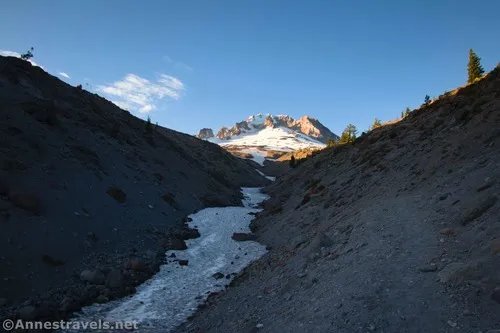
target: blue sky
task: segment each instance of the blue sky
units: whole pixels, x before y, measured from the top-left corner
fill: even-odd
[[[421,104],[425,95],[436,96],[465,83],[469,47],[473,48],[482,59],[483,67],[489,71],[500,61],[499,20],[500,0],[454,0],[276,1],[272,0],[242,1],[127,1],[109,0],[63,1],[59,0],[41,1],[5,1],[0,12],[0,50],[22,53],[34,45],[34,61],[70,84],[89,83],[89,89],[127,107],[135,114],[144,118],[148,113],[153,121],[170,128],[193,134],[203,127],[219,128],[223,125],[231,125],[256,113],[288,114],[296,118],[306,114],[315,117],[338,135],[348,122],[355,124],[361,133],[378,117],[384,121],[396,118],[406,106],[413,108]]]

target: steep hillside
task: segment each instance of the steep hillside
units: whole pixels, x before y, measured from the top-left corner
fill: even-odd
[[[324,148],[326,142],[330,139],[337,139],[338,137],[316,119],[306,116],[296,120],[287,115],[268,115],[258,114],[249,117],[247,120],[236,123],[232,128],[222,127],[215,136],[210,128],[203,128],[196,137],[203,139],[219,144],[234,155],[245,158],[252,159],[262,165],[265,160],[274,160],[287,153],[302,149],[317,149]]]
[[[271,197],[253,224],[258,240],[272,249],[265,257],[248,268],[226,293],[212,297],[211,304],[178,330],[184,332],[395,332],[496,332],[500,327],[500,218],[500,69],[498,68],[479,81],[449,93],[415,111],[399,122],[381,127],[358,139],[354,144],[324,149],[266,187]]]
[[[259,186],[269,183],[247,161],[234,157],[216,145],[184,134],[146,123],[97,95],[72,87],[25,61],[9,57],[0,57],[0,253],[0,317],[14,315],[23,318],[63,317],[85,304],[98,300],[102,302],[134,291],[134,286],[151,276],[163,259],[166,248],[184,248],[184,239],[196,237],[197,232],[184,226],[185,216],[204,207],[216,206],[241,205],[240,186]]]

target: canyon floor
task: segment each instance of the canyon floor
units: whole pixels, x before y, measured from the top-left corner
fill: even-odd
[[[271,249],[262,259],[250,265],[225,292],[213,295],[205,306],[189,321],[180,326],[176,332],[449,332],[497,332],[500,328],[500,204],[498,200],[500,184],[500,71],[498,68],[481,80],[448,93],[414,111],[402,120],[376,129],[359,138],[352,144],[324,149],[303,161],[265,188],[271,198],[264,203],[264,209],[251,224],[258,240]]]
[[[250,228],[267,253],[235,276],[225,290],[213,293],[190,319],[175,328],[173,332],[491,332],[500,331],[500,119],[500,71],[498,67],[480,80],[447,93],[411,112],[407,117],[375,129],[348,144],[331,147],[310,154],[291,169],[288,163],[254,162],[235,157],[217,145],[140,120],[101,97],[65,83],[22,60],[0,56],[0,133],[0,179],[0,317],[45,320],[72,318],[81,308],[98,302],[103,308],[131,294],[124,313],[139,311],[133,300],[149,304],[162,301],[143,290],[163,275],[161,264],[180,265],[182,253],[192,255],[204,248],[197,243],[218,237],[216,233],[205,239],[204,225],[197,229],[188,216],[204,215],[207,208],[234,206],[243,210],[241,187],[263,187],[269,197],[254,214]],[[164,332],[171,326],[158,324],[143,331]],[[167,251],[175,251],[178,260],[166,259]],[[210,267],[200,272],[216,280]]]

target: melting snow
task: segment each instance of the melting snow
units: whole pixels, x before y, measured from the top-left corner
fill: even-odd
[[[268,176],[267,177],[264,173],[257,169],[255,169],[259,174],[272,181],[275,181],[276,177]]]
[[[243,153],[248,153],[252,155],[252,160],[263,166],[267,155],[267,152],[254,147],[253,148],[249,148],[241,149],[240,151]]]
[[[261,146],[268,150],[291,151],[303,148],[310,148],[314,147],[321,148],[325,147],[326,145],[303,134],[294,132],[293,130],[283,127],[271,128],[267,128],[254,132],[250,132],[247,134],[242,134],[237,136],[233,136],[227,140],[216,139],[211,141],[222,146],[230,145],[245,146]]]
[[[254,216],[250,214],[260,211],[257,207],[259,203],[268,198],[266,194],[261,193],[259,188],[242,188],[244,207],[207,208],[191,215],[192,220],[188,226],[199,229],[200,234],[199,238],[186,241],[188,249],[184,251],[166,251],[167,264],[162,265],[159,272],[149,280],[137,288],[137,293],[129,297],[104,304],[85,307],[77,319],[82,321],[101,320],[112,322],[117,321],[137,321],[139,325],[139,331],[157,330],[167,332],[184,322],[192,314],[196,311],[198,305],[204,302],[210,293],[224,290],[235,274],[266,253],[265,246],[253,241],[239,242],[234,241],[231,237],[234,232],[250,232],[249,225]],[[181,266],[175,261],[179,259],[189,261],[187,266]],[[219,272],[227,276],[222,279],[216,279],[212,275]],[[175,254],[175,258],[171,258],[171,254]]]

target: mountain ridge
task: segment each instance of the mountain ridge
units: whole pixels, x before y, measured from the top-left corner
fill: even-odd
[[[215,135],[212,129],[208,128],[204,128],[200,130],[196,137],[202,139],[208,139],[215,138],[223,140],[231,139],[232,137],[250,133],[254,130],[261,130],[267,128],[273,128],[282,127],[290,129],[303,134],[325,144],[330,139],[336,139],[339,137],[332,132],[316,118],[305,115],[298,119],[295,119],[288,115],[260,114],[252,115],[245,120],[236,123],[231,127],[222,126]]]

